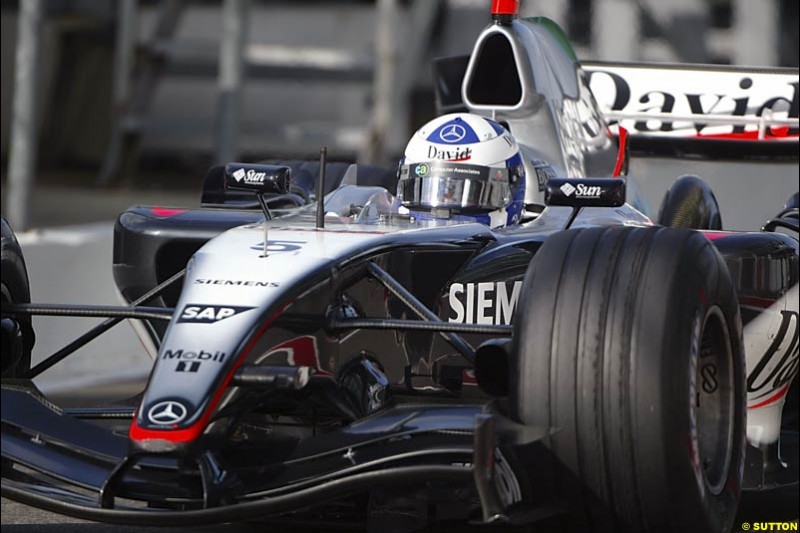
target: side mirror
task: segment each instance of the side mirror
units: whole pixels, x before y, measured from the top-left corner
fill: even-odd
[[[545,203],[549,206],[567,206],[575,208],[584,207],[619,207],[625,204],[626,198],[626,180],[621,178],[551,178],[546,182]]]
[[[291,169],[286,166],[238,163],[234,162],[225,165],[225,189],[249,191],[258,194],[286,194],[290,193]]]

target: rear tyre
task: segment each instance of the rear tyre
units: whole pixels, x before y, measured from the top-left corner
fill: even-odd
[[[6,219],[2,218],[1,226],[0,253],[0,297],[3,303],[30,303],[29,281],[22,251],[12,230]],[[35,339],[30,317],[10,317],[2,316],[2,346],[0,350],[2,378],[15,378],[24,377],[30,369],[31,363],[31,353]]]
[[[570,230],[550,236],[536,255],[526,274],[515,319],[509,399],[513,416],[527,425],[556,428],[544,444],[548,451],[539,475],[571,507],[563,525],[567,531],[730,531],[738,504],[745,443],[744,363],[739,312],[735,291],[722,257],[701,233],[679,228],[616,228]]]
[[[680,227],[707,230],[722,230],[722,225],[720,211],[718,203],[709,185],[699,177],[685,174],[676,180],[666,193],[661,205],[658,216],[658,223],[663,226]]]
[[[785,205],[785,209],[796,209],[800,208],[800,193],[796,192],[787,200]]]

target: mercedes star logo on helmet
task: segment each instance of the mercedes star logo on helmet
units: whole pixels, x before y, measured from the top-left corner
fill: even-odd
[[[148,418],[151,423],[159,425],[172,425],[181,422],[187,415],[187,410],[184,405],[176,401],[162,401],[150,408],[148,412]]]
[[[447,126],[441,131],[440,136],[441,140],[447,143],[455,143],[461,141],[465,137],[467,133],[465,128],[458,124],[452,124]]]

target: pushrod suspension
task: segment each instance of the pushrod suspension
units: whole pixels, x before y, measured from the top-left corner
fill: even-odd
[[[366,267],[369,274],[383,285],[412,311],[426,323],[445,324],[440,318],[386,271],[373,262],[369,262]],[[474,349],[462,338],[457,334],[451,331],[439,331],[439,334],[453,346],[470,364],[474,364],[475,356]]]
[[[99,324],[43,360],[29,371],[25,377],[32,379],[53,366],[124,320],[126,317],[116,316],[106,320]],[[149,301],[158,296],[166,289],[185,275],[185,268],[178,272],[131,303],[130,307],[137,307]],[[5,306],[3,306],[3,313],[5,313]],[[166,308],[157,308],[161,310]]]

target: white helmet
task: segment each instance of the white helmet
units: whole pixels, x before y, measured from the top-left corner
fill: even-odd
[[[477,221],[495,227],[518,223],[524,206],[525,186],[524,168],[517,143],[508,131],[499,124],[481,116],[465,113],[455,113],[436,118],[416,132],[408,144],[398,170],[398,196],[403,206],[413,211],[416,216],[436,218],[451,218]]]

